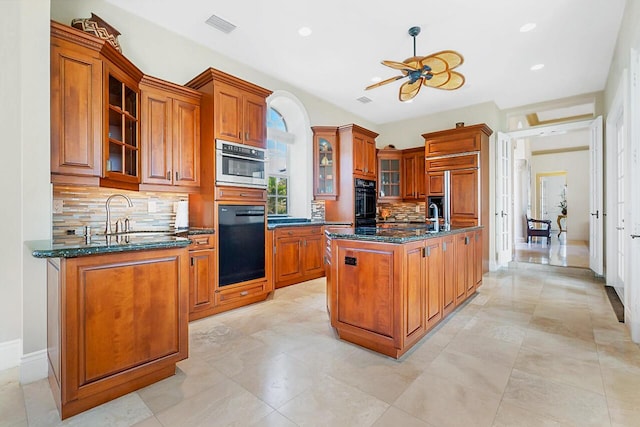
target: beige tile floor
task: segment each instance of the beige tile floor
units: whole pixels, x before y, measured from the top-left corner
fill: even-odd
[[[398,362],[337,339],[327,320],[323,278],[276,291],[271,300],[190,324],[190,358],[178,364],[177,375],[61,422],[60,423],[46,379],[20,387],[17,368],[0,372],[0,426],[225,426],[477,426],[640,426],[640,347],[631,342],[625,326],[617,322],[601,284],[582,270],[519,263],[517,268],[486,274],[480,292],[442,323]]]
[[[557,266],[589,268],[589,247],[588,242],[581,240],[566,240],[566,234],[562,234],[559,238],[552,229],[551,240],[549,243],[546,238],[534,237],[530,243],[524,242],[516,243],[514,250],[514,260],[517,261]]]

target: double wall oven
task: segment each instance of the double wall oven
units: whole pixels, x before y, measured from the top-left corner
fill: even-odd
[[[355,201],[354,205],[355,215],[355,227],[376,227],[376,181],[356,178],[354,182],[355,192]]]

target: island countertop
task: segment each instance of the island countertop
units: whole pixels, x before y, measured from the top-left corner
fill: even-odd
[[[462,227],[452,227],[447,230],[437,231],[439,232],[432,231],[430,226],[426,224],[402,223],[386,223],[379,224],[375,227],[343,228],[335,228],[327,227],[325,234],[332,239],[340,239],[388,243],[401,244],[419,240],[440,237],[451,234],[471,231],[482,228],[482,226]]]

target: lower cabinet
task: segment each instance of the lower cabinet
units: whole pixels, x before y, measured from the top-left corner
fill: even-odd
[[[274,280],[276,289],[282,287],[324,276],[325,271],[323,239],[322,234],[322,226],[298,226],[296,227],[284,227],[275,229],[274,238],[274,253],[275,257],[274,270]]]
[[[63,419],[175,374],[175,363],[188,357],[189,260],[187,248],[176,248],[85,256],[74,258],[49,259],[47,266],[47,349],[50,383],[56,404]]]
[[[192,321],[208,315],[215,305],[215,301],[216,267],[215,235],[211,234],[190,236],[192,243],[189,247],[190,275],[189,308],[189,320]]]
[[[400,244],[342,239],[335,238],[330,240],[331,247],[326,252],[328,269],[328,301],[331,323],[341,338],[397,359],[416,343],[430,330],[475,292],[482,280],[481,251],[479,256],[476,248],[481,246],[482,230],[472,230]]]

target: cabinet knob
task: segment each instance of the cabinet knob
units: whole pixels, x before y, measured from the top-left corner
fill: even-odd
[[[249,292],[247,291],[241,291],[240,294],[240,296],[244,296],[248,295]]]
[[[178,181],[179,179],[179,173],[177,170],[175,173],[175,180]]]
[[[249,140],[250,138],[250,134],[249,132],[245,132],[245,141]]]

